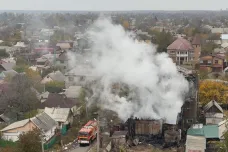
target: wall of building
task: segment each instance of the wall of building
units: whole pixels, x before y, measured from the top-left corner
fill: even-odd
[[[44,139],[47,141],[52,138],[55,134],[55,131],[57,126],[54,126],[54,127],[45,133],[45,135]]]
[[[35,128],[37,127],[31,122],[28,122],[25,126],[16,128],[14,129],[9,130],[2,132],[2,138],[6,140],[8,140],[17,141],[19,136],[21,133],[30,131],[34,129]]]
[[[193,45],[194,49],[194,62],[197,63],[199,62],[199,58],[201,53],[201,45]]]
[[[33,130],[33,129],[37,127],[34,125],[35,124],[31,122],[31,121],[29,122],[25,125],[24,126],[9,130],[5,131],[5,132],[9,133],[20,132],[25,132]]]

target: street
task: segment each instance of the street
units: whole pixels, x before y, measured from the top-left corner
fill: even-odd
[[[88,146],[84,145],[86,146],[81,146],[80,148],[79,144],[77,144],[74,146],[72,147],[76,147],[68,152],[88,152],[91,147],[95,145],[93,144],[96,144],[96,140],[94,140],[92,144]]]
[[[90,148],[92,146],[85,146],[81,147],[78,145],[75,149],[70,151],[71,152],[87,152]]]

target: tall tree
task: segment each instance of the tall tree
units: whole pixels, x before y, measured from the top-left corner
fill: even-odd
[[[208,103],[209,102],[214,99],[218,101],[216,102],[222,103],[226,103],[228,98],[227,94],[228,92],[228,86],[220,82],[216,82],[207,80],[200,82],[199,93],[199,97],[200,103],[204,105]]]
[[[19,137],[18,145],[17,150],[17,152],[40,152],[42,151],[41,140],[41,136],[40,136],[41,134],[39,130],[35,129],[34,131],[30,131],[24,134],[21,134]]]

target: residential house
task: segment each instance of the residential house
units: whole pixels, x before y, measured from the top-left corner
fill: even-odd
[[[55,45],[63,50],[68,50],[72,48],[73,48],[73,42],[60,42]]]
[[[201,56],[200,59],[200,69],[205,70],[207,70],[209,72],[223,72],[224,66],[224,58],[218,55],[204,55],[206,56]]]
[[[209,142],[214,141],[219,141],[219,135],[218,126],[216,125],[209,125],[203,126],[203,124],[196,124],[189,128],[187,132],[186,147],[185,151],[188,152],[199,152],[212,151],[216,151],[214,146]]]
[[[218,34],[228,33],[228,28],[212,28],[211,31],[211,33]]]
[[[50,68],[50,67],[54,62],[57,55],[58,54],[49,54],[51,53],[43,55],[39,58],[37,59],[36,60],[36,66],[39,70],[46,69]]]
[[[44,102],[40,103],[39,109],[45,109],[46,107],[51,108],[58,108],[56,107],[63,108],[70,108],[75,116],[76,115],[78,114],[78,111],[80,107],[80,102],[77,100],[70,99],[65,96],[64,94],[50,93],[49,93],[48,97]]]
[[[222,120],[223,122],[224,113],[223,115],[223,110],[219,104],[214,100],[210,101],[207,105],[204,106],[204,112],[206,121],[206,125],[209,124],[219,124]]]
[[[11,110],[4,110],[4,111],[0,116],[0,123],[3,123],[8,125],[14,122],[18,121],[19,117],[19,115],[15,112]]]
[[[194,60],[194,49],[191,43],[187,40],[183,38],[179,38],[177,39],[171,44],[167,47],[167,53],[168,53],[170,58],[172,58],[173,62],[177,64],[177,65],[181,65],[187,62],[195,61]]]
[[[65,94],[67,98],[72,99],[78,99],[80,96],[82,88],[81,86],[71,86],[68,88],[64,90],[66,91],[61,94]]]
[[[221,45],[222,49],[223,47],[225,51],[228,51],[228,42],[224,43]]]
[[[47,114],[43,112],[44,113],[39,114],[32,118],[23,120],[22,121],[18,121],[11,124],[1,130],[2,136],[3,139],[8,140],[17,141],[20,134],[25,133],[31,131],[35,129],[39,129],[44,135],[44,140],[47,141],[51,139],[55,134],[56,129],[57,127],[57,123]]]
[[[177,67],[179,72],[183,74],[185,77],[187,81],[188,79],[189,85],[189,91],[185,96],[185,101],[181,108],[181,111],[179,115],[179,120],[178,120],[182,130],[184,131],[188,131],[186,129],[190,127],[192,124],[196,123],[197,119],[198,94],[198,78],[196,74],[192,70],[188,70],[182,67],[178,66]]]
[[[51,108],[45,107],[44,112],[46,113],[53,119],[57,122],[58,122],[58,127],[61,129],[65,126],[69,125],[70,127],[73,123],[73,113],[70,108],[58,108],[60,107],[54,108],[56,107]]]
[[[12,70],[13,68],[16,64],[14,63],[4,63],[0,64],[0,73],[4,71]]]
[[[38,69],[39,70],[47,69],[50,68],[51,63],[50,62],[47,58],[43,57],[39,58],[37,58],[36,61],[36,66]]]
[[[195,63],[199,63],[199,59],[201,52],[201,40],[200,35],[197,34],[193,39],[192,44],[192,45],[194,49],[194,61]]]
[[[224,137],[224,133],[228,132],[227,131],[227,127],[228,123],[227,120],[225,120],[221,121],[218,125],[219,134],[219,138],[222,142],[225,138]]]
[[[65,76],[59,71],[55,71],[51,73],[50,73],[42,79],[41,84],[45,84],[52,81],[64,82],[65,78]]]
[[[67,89],[70,86],[81,86],[85,85],[87,81],[85,80],[94,80],[96,78],[94,74],[93,75],[93,70],[90,66],[86,65],[79,65],[73,68],[73,69],[66,73],[65,74],[65,85]]]
[[[44,54],[54,53],[54,48],[48,47],[40,47],[38,48],[34,48],[33,51],[34,53],[43,55]]]
[[[228,34],[221,34],[221,38],[222,44],[225,43],[227,43],[228,41]]]

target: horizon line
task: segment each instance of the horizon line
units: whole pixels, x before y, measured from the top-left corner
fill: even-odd
[[[76,11],[81,12],[125,12],[140,11],[161,11],[165,12],[166,11],[166,12],[171,11],[228,11],[227,9],[213,10],[208,10],[204,9],[206,10],[203,9],[199,10],[201,9],[196,10],[192,9],[179,10],[156,10],[150,9],[152,10],[145,10],[147,9],[143,10],[138,9],[128,10],[41,10],[43,9],[39,10],[25,10],[19,9],[13,10],[15,9],[1,10],[0,8],[0,12],[4,12],[5,11],[9,12],[16,11],[48,11],[55,12],[59,11],[66,12],[78,12]]]

